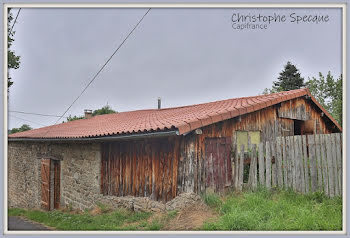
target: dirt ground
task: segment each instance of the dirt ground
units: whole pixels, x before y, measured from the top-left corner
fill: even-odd
[[[184,209],[178,212],[176,216],[174,218],[169,220],[162,229],[163,230],[175,230],[179,231],[184,230],[198,230],[202,226],[205,221],[213,221],[217,218],[217,214],[211,209],[208,206],[204,205],[197,205],[199,206],[189,207]]]

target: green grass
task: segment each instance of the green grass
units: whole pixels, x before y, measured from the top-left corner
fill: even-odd
[[[156,230],[161,228],[160,225],[147,223],[147,219],[151,216],[151,213],[145,212],[133,212],[125,210],[121,210],[107,211],[108,209],[102,211],[102,214],[94,216],[87,212],[84,212],[80,214],[72,214],[71,212],[63,211],[53,211],[47,212],[39,210],[30,210],[15,208],[10,208],[8,212],[9,216],[22,216],[28,219],[41,223],[59,230]]]
[[[206,195],[205,202],[210,206],[215,208],[219,213],[218,221],[205,223],[202,228],[204,230],[253,230],[257,231],[299,230],[342,230],[342,200],[339,196],[331,199],[320,193],[316,193],[309,195],[301,195],[290,191],[276,191],[270,192],[265,189],[259,189],[255,192],[246,192],[239,194],[232,194],[222,198],[220,202],[216,200],[220,199],[214,195]]]
[[[309,230],[342,230],[342,201],[341,197],[329,198],[320,193],[316,193],[308,195],[297,194],[290,190],[286,191],[282,191],[274,190],[270,191],[260,188],[255,192],[232,193],[222,197],[212,193],[202,195],[202,198],[211,209],[215,210],[218,215],[216,219],[209,222],[205,222],[199,230],[243,230],[268,231]],[[171,224],[172,219],[177,219],[178,211],[172,211],[162,214],[153,214],[149,212],[134,212],[122,209],[112,210],[103,204],[97,204],[100,211],[100,215],[93,215],[87,210],[78,214],[70,208],[62,211],[53,211],[47,212],[39,210],[31,210],[16,208],[10,208],[8,211],[9,216],[22,216],[28,219],[41,223],[59,230],[162,230],[167,224]]]

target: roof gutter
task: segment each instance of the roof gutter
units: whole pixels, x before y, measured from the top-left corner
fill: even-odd
[[[171,131],[164,131],[148,133],[135,134],[125,135],[105,136],[101,137],[97,137],[77,138],[8,138],[8,141],[15,142],[23,142],[21,141],[28,142],[76,142],[89,142],[110,141],[122,140],[135,139],[152,138],[159,137],[163,137],[179,135],[179,134],[178,130],[175,130]]]

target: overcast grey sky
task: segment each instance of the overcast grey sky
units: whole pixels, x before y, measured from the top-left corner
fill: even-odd
[[[290,61],[297,66],[304,78],[318,76],[318,71],[326,74],[329,70],[337,78],[341,73],[342,51],[341,38],[341,9],[152,9],[139,26],[98,77],[66,115],[82,115],[84,109],[96,109],[108,104],[118,112],[142,109],[157,108],[157,97],[162,97],[162,107],[180,106],[238,97],[258,95],[276,79],[286,63]],[[10,89],[9,110],[61,115],[92,78],[143,15],[147,9],[25,9],[21,10],[15,29],[15,40],[12,48],[21,58],[20,69],[10,71],[14,83]],[[237,30],[232,27],[232,13],[256,15],[286,15],[287,22],[268,24],[267,29],[253,30]],[[54,124],[57,118],[9,113],[9,128],[20,127],[24,122],[35,128],[42,126],[12,117],[13,116],[46,125]],[[293,13],[302,16],[306,14],[329,16],[329,21],[322,23],[291,23],[289,16]],[[12,11],[15,16],[18,8]]]

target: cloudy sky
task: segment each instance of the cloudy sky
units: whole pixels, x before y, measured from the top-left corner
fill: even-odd
[[[162,107],[171,107],[260,94],[266,87],[270,87],[288,61],[296,65],[305,79],[330,71],[337,78],[342,71],[341,24],[341,9],[152,9],[134,32],[79,100],[73,105],[66,115],[82,115],[85,109],[96,109],[108,104],[115,110],[119,112],[157,107],[157,97],[162,97]],[[63,113],[93,77],[148,9],[28,9],[22,8],[15,26],[15,40],[12,48],[21,58],[20,68],[10,72],[14,82],[9,94],[9,110],[59,115]],[[246,16],[264,16],[285,15],[287,21],[267,24],[267,29],[251,30],[238,30],[233,27],[232,17],[234,13]],[[22,114],[9,112],[9,128],[18,127],[25,123],[35,128],[54,124],[57,118]],[[330,18],[327,22],[292,22],[291,13],[295,16],[316,15]],[[12,9],[15,16],[19,9]]]

